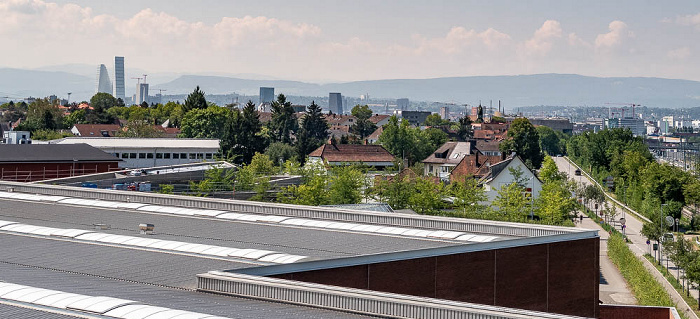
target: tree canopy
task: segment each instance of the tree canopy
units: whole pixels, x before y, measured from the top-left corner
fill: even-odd
[[[205,98],[205,92],[201,91],[198,85],[193,92],[189,94],[185,100],[184,106],[183,108],[185,112],[188,112],[195,109],[206,109],[208,106],[207,102]]]
[[[499,146],[502,152],[508,153],[515,152],[525,161],[527,165],[534,169],[540,168],[543,158],[539,143],[539,135],[533,125],[525,118],[516,118],[511,124],[507,134],[507,138]]]

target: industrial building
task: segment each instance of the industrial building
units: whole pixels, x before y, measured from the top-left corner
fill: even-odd
[[[625,310],[598,304],[598,261],[600,241],[596,230],[378,212],[364,212],[332,207],[316,207],[20,183],[0,182],[0,285],[0,311],[13,311],[26,316],[43,311],[47,318],[205,318],[355,318],[364,316],[399,318],[611,318]],[[672,308],[633,308],[647,319],[672,318]]]
[[[0,180],[6,180],[27,182],[111,171],[118,169],[120,160],[114,156],[103,152],[98,149],[85,144],[64,145],[30,144],[23,145],[17,144],[0,145]]]
[[[109,137],[70,137],[48,142],[52,144],[62,145],[87,144],[121,159],[119,166],[125,168],[140,168],[200,162],[213,160],[219,150],[219,141],[215,139],[158,138],[131,138]]]

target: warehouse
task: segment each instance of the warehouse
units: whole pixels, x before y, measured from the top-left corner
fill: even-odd
[[[89,306],[106,315],[156,307],[162,314],[187,311],[205,316],[259,318],[304,316],[310,318],[381,316],[411,318],[598,318],[598,260],[599,240],[597,231],[570,228],[376,212],[371,213],[341,209],[77,188],[71,187],[0,182],[0,279],[9,284],[6,289],[48,294],[75,293],[88,300],[102,295],[111,307],[76,304],[62,310],[83,315]],[[0,285],[0,301],[25,302],[11,292],[4,292]]]

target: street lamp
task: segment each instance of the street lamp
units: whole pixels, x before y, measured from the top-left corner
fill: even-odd
[[[664,215],[663,211],[663,207],[668,205],[666,204],[661,204],[660,217],[660,229],[659,239],[657,240],[658,246],[658,253],[659,255],[658,260],[658,264],[661,265],[662,253],[661,240],[663,237],[664,230],[663,223],[663,215]]]

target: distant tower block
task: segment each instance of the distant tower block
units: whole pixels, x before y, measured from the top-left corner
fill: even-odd
[[[125,90],[125,86],[124,63],[124,57],[115,56],[115,97],[122,99],[126,104]]]
[[[106,67],[104,64],[100,64],[99,69],[98,67],[97,86],[97,93],[106,93],[113,94],[112,88],[112,84]]]
[[[409,99],[407,98],[401,98],[396,100],[397,107],[398,109],[403,111],[408,109],[409,105]]]
[[[275,99],[274,87],[260,87],[259,102],[259,104],[268,104],[274,101]]]
[[[329,93],[329,104],[328,109],[335,114],[343,114],[343,99],[341,93]]]
[[[441,119],[443,119],[444,120],[449,118],[449,107],[445,106],[444,106],[440,108],[440,112],[439,112]]]
[[[150,103],[149,96],[149,84],[145,83],[141,83],[139,84],[138,85],[138,93],[136,99],[136,104],[140,104],[144,102]]]

